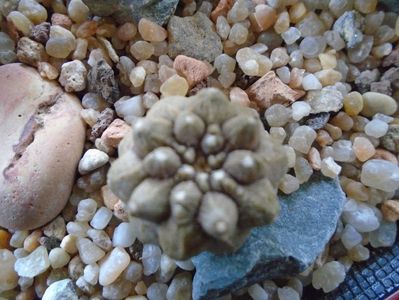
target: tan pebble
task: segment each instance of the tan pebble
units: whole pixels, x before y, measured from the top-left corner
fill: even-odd
[[[307,11],[305,4],[302,2],[297,2],[292,6],[290,7],[289,12],[291,22],[295,24],[302,20],[305,16]]]
[[[24,245],[23,247],[26,251],[31,252],[35,250],[40,244],[39,240],[42,235],[42,231],[40,230],[34,230],[24,241]]]
[[[322,147],[326,147],[324,146],[330,145],[332,144],[334,140],[331,137],[329,133],[325,130],[319,130],[317,133],[316,142]]]
[[[135,36],[137,32],[137,28],[135,24],[127,22],[127,23],[122,24],[118,29],[117,32],[117,36],[121,41],[125,41],[126,42],[132,40]]]
[[[340,128],[329,123],[327,123],[324,128],[327,130],[333,140],[337,140],[342,136],[342,132],[341,128]]]
[[[110,189],[107,185],[104,185],[101,189],[101,193],[104,203],[105,206],[111,210],[113,210],[115,205],[119,200],[119,199]]]
[[[339,72],[335,70],[330,69],[328,70],[323,70],[318,72],[314,74],[323,86],[333,85],[338,82],[342,79],[342,74]]]
[[[75,33],[78,38],[82,38],[85,39],[90,37],[96,34],[97,26],[97,22],[93,21],[86,21],[82,23],[81,23]]]
[[[43,80],[35,69],[19,64],[7,64],[0,67],[0,104],[0,117],[1,121],[0,140],[4,141],[0,145],[1,156],[0,161],[0,226],[15,229],[33,229],[45,224],[56,217],[63,209],[69,197],[74,181],[76,167],[81,155],[85,138],[85,126],[79,115],[81,108],[80,101],[70,94],[66,94],[55,82]],[[37,114],[41,107],[41,113]]]
[[[72,59],[75,60],[83,60],[85,59],[87,55],[88,43],[87,39],[83,39],[79,38],[76,41],[76,47],[74,53],[73,51]]]
[[[173,67],[177,72],[181,76],[185,77],[190,87],[191,87],[205,79],[209,74],[209,69],[207,64],[199,60],[189,57],[182,55],[178,55],[174,61]]]
[[[250,106],[250,101],[248,96],[246,92],[240,88],[238,87],[234,87],[230,90],[230,94],[229,97],[231,102],[242,106],[246,106],[246,107]]]
[[[344,131],[348,131],[353,128],[354,123],[353,119],[346,113],[341,111],[329,121],[329,123],[340,128],[340,129]]]
[[[58,25],[63,27],[67,29],[70,29],[72,25],[72,20],[66,15],[58,13],[53,13],[51,16],[51,24],[54,25]]]
[[[362,95],[358,92],[354,91],[355,92],[348,93],[344,98],[344,109],[347,114],[351,116],[356,116],[362,111],[363,107],[363,99]]]
[[[58,70],[53,66],[49,63],[45,62],[38,62],[38,66],[37,66],[39,74],[44,78],[46,78],[50,80],[54,80],[58,78],[59,74]]]
[[[120,119],[115,119],[102,134],[101,138],[104,142],[106,144],[115,148],[118,147],[118,146],[120,142],[127,133],[130,132],[131,128],[127,123]]]
[[[216,23],[217,19],[219,16],[223,16],[226,17],[229,10],[232,8],[234,0],[221,0],[216,7],[211,13],[210,18],[211,16],[212,21]]]
[[[276,75],[274,71],[270,71],[263,76],[259,79],[246,90],[250,100],[256,104],[259,109],[263,111],[269,107],[274,104],[283,104],[288,105],[302,97],[304,94],[304,92],[295,90],[292,89],[281,81]]]
[[[388,115],[393,115],[397,110],[397,102],[390,96],[375,92],[368,92],[363,95],[364,105],[361,114],[367,117],[371,117],[377,113],[382,113]]]
[[[112,38],[115,34],[116,36],[117,29],[116,25],[112,23],[105,23],[100,25],[99,25],[96,31],[96,35],[99,36],[101,36],[107,38]]]
[[[308,155],[308,159],[310,164],[314,170],[320,170],[321,168],[321,157],[319,152],[316,148],[312,147],[309,152]]]
[[[156,23],[151,21],[145,18],[141,18],[138,24],[138,30],[143,39],[150,42],[160,42],[164,41],[167,37],[167,31],[162,27]]]
[[[0,249],[8,249],[10,247],[9,242],[11,238],[11,234],[7,231],[2,229],[0,229]]]
[[[375,149],[373,145],[368,138],[364,137],[356,137],[353,142],[353,152],[354,150],[356,156],[359,161],[363,162],[369,159],[374,156],[375,152]]]
[[[275,9],[267,5],[264,4],[256,6],[256,9],[254,13],[250,15],[250,20],[255,31],[257,32],[261,32],[266,30],[272,26],[276,21],[277,19],[277,15]]]
[[[114,205],[113,211],[114,209],[114,214],[118,219],[127,222],[129,218],[126,208],[125,209],[125,205],[121,200],[117,200],[119,201]]]
[[[63,249],[69,254],[73,255],[77,253],[78,251],[76,244],[77,238],[76,236],[70,235],[66,235],[62,240],[60,246]]]
[[[145,295],[147,292],[147,287],[145,283],[143,282],[145,281],[139,281],[136,285],[134,289],[137,294],[140,295]]]
[[[390,222],[395,222],[399,220],[399,201],[397,200],[386,200],[388,201],[384,201],[381,206],[381,211],[383,215],[384,219]]]
[[[375,153],[373,157],[371,158],[376,159],[381,159],[389,161],[397,165],[398,164],[398,160],[396,156],[390,152],[384,149],[379,148],[375,150]]]
[[[369,193],[367,187],[365,187],[362,183],[352,180],[351,180],[344,186],[344,190],[348,197],[359,201],[368,201],[369,199]]]

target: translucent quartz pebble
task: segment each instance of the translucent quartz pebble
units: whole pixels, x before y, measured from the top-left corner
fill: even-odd
[[[309,115],[311,110],[311,106],[307,103],[303,101],[297,101],[292,104],[292,118],[296,121],[298,121],[305,117]]]
[[[278,288],[277,292],[279,299],[280,300],[300,300],[300,297],[297,291],[290,287],[286,286],[282,288]]]
[[[333,152],[333,157],[335,161],[344,162],[351,162],[355,161],[356,157],[356,156],[352,148],[352,142],[348,140],[341,140],[334,142],[332,146],[333,148],[334,154]]]
[[[275,104],[271,106],[265,111],[265,117],[269,125],[273,127],[277,127],[284,126],[288,121],[290,117],[290,110],[283,105],[279,104]]]
[[[300,45],[300,49],[302,52],[304,57],[307,58],[314,58],[316,57],[325,50],[326,45],[326,41],[324,37],[320,36],[308,36],[310,37],[306,37],[301,41]]]
[[[2,32],[0,32],[0,64],[6,64],[14,62],[16,59],[16,54],[14,51],[15,47],[15,43],[6,33]]]
[[[130,262],[130,257],[128,253],[124,249],[120,247],[115,247],[112,251],[106,258],[102,263],[100,267],[99,278],[99,283],[103,286],[109,285],[109,284],[113,283],[126,268]]]
[[[296,162],[294,168],[295,174],[300,184],[301,184],[308,181],[310,177],[313,173],[313,170],[311,166],[307,160],[305,158],[301,157],[297,157]]]
[[[217,32],[222,39],[225,40],[228,38],[231,28],[227,20],[224,16],[220,16],[217,18],[216,27]]]
[[[228,55],[226,54],[221,54],[215,58],[214,65],[214,66],[219,73],[231,72],[235,72],[234,71],[236,64],[236,60]]]
[[[15,264],[14,268],[16,272],[17,272],[19,276],[28,277],[32,278],[40,274],[45,272],[50,266],[50,262],[47,250],[44,246],[40,246],[27,256],[22,258],[18,258]]]
[[[376,230],[379,226],[379,221],[372,208],[368,205],[364,203],[358,202],[352,199],[348,198],[348,199],[344,206],[343,211],[342,217],[345,223],[352,225],[358,232],[370,232]]]
[[[384,160],[378,159],[370,160],[363,164],[361,174],[361,181],[364,185],[378,189],[388,192],[393,192],[399,188],[399,167],[395,164],[391,162]]]
[[[31,30],[33,25],[32,23],[25,15],[18,11],[13,11],[9,13],[7,17],[7,21],[12,22],[12,23],[18,31],[22,32],[24,36],[29,36],[29,34]]]
[[[0,249],[0,263],[1,267],[0,272],[0,291],[6,291],[14,289],[18,284],[18,276],[15,270],[14,271],[14,266],[16,259],[14,255],[10,250],[6,249]]]
[[[370,253],[369,249],[360,244],[357,245],[348,251],[348,255],[351,260],[355,262],[365,261],[366,260],[370,257]]]
[[[379,138],[385,135],[387,132],[389,128],[388,124],[385,122],[378,119],[374,119],[368,123],[365,127],[364,129],[366,134],[372,137]]]
[[[344,229],[341,236],[341,241],[346,249],[348,249],[348,250],[352,248],[358,244],[362,241],[362,236],[352,225],[348,224],[347,224]]]
[[[160,265],[161,257],[162,252],[158,245],[146,244],[143,247],[142,258],[142,262],[144,270],[144,275],[148,276],[155,273],[158,269]]]
[[[369,55],[371,51],[373,46],[374,38],[371,36],[364,36],[363,39],[356,47],[348,49],[348,57],[351,63],[359,63],[365,60]]]
[[[342,167],[337,164],[331,156],[324,158],[321,163],[321,171],[323,175],[327,177],[334,178],[340,174]]]
[[[282,37],[284,41],[287,45],[290,45],[296,42],[301,36],[301,32],[295,27],[290,27],[288,30],[281,34]]]
[[[279,185],[279,189],[284,193],[286,194],[290,194],[294,192],[299,189],[300,182],[299,181],[297,178],[289,174],[285,174],[283,178],[281,180]]]
[[[186,272],[185,273],[181,273],[175,276],[169,286],[166,297],[167,297],[167,300],[182,300],[189,299],[191,298],[192,284],[192,276],[190,273]]]
[[[312,275],[312,284],[314,288],[318,289],[322,288],[325,293],[327,293],[333,290],[338,287],[340,283],[344,281],[346,273],[344,265],[336,261],[332,261],[327,263],[320,268],[314,271]]]
[[[341,16],[344,12],[352,10],[353,6],[353,0],[331,0],[329,3],[329,8],[332,13],[337,17]]]
[[[122,222],[122,223],[118,225],[115,229],[113,236],[113,245],[114,247],[118,246],[126,248],[132,246],[136,238],[136,236],[134,228],[131,224],[126,222]]]
[[[100,207],[102,208],[98,209],[91,221],[90,224],[93,228],[98,229],[104,229],[108,224],[112,217],[113,216],[112,211],[105,207]]]
[[[300,31],[302,37],[315,36],[321,34],[325,31],[325,26],[321,19],[313,12],[307,14],[305,18],[299,22],[296,26]]]
[[[157,300],[166,299],[167,289],[168,291],[168,285],[167,285],[163,283],[154,282],[148,287],[147,292],[147,296],[148,300]]]
[[[78,205],[78,211],[76,216],[76,220],[81,222],[86,221],[90,221],[94,215],[96,211],[97,207],[97,203],[95,200],[88,198],[90,199],[85,199],[80,201]]]
[[[268,295],[266,291],[258,284],[254,284],[248,288],[248,293],[253,300],[266,300],[268,299]]]
[[[232,25],[229,35],[229,40],[238,45],[240,45],[246,42],[248,35],[248,30],[245,26],[240,23],[239,23]]]
[[[375,248],[380,247],[391,247],[394,243],[396,238],[397,230],[397,226],[396,222],[392,222],[382,221],[379,228],[376,230],[372,232],[370,232],[368,236],[371,246]]]
[[[305,75],[302,81],[302,85],[303,89],[307,91],[310,90],[318,90],[322,89],[322,86],[320,82],[317,77],[312,74]]]
[[[35,24],[39,24],[46,21],[48,15],[47,14],[47,10],[41,5],[36,1],[32,0],[21,0],[19,3],[18,7],[18,11],[22,13]]]
[[[79,251],[79,254],[82,261],[86,264],[92,264],[104,257],[105,254],[106,253],[93,243],[93,242],[86,238],[79,238],[76,244]]]
[[[187,259],[187,260],[180,261],[176,260],[175,262],[177,266],[181,269],[188,271],[191,271],[195,269],[193,268],[195,268],[193,263],[191,259]]]
[[[324,36],[328,45],[337,51],[339,51],[345,48],[345,42],[337,31],[326,31],[324,34]]]
[[[289,140],[289,145],[299,152],[306,154],[308,153],[317,135],[316,133],[311,127],[307,126],[298,126],[300,127],[296,128],[293,134]]]
[[[271,60],[267,57],[258,53],[254,50],[248,47],[237,50],[236,57],[237,62],[242,70],[246,75],[253,76],[262,76],[268,72],[272,68],[272,64]]]
[[[69,2],[68,9],[68,14],[71,19],[76,23],[80,23],[84,21],[89,17],[90,11],[88,7],[84,4],[82,0],[72,0]]]

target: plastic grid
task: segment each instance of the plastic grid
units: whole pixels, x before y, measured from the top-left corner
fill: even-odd
[[[347,275],[345,281],[335,290],[328,294],[324,294],[311,288],[305,288],[303,299],[313,300],[317,299],[336,300],[370,300],[385,299],[390,295],[399,290],[399,238],[392,248],[380,248],[376,249],[370,248],[370,259],[361,263],[355,263]]]

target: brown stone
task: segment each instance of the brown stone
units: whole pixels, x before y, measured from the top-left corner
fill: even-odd
[[[189,57],[182,55],[178,55],[174,61],[173,67],[177,72],[181,76],[185,77],[190,87],[194,86],[202,81],[208,77],[209,73],[209,68],[207,64],[202,61]]]
[[[127,123],[120,119],[115,119],[102,134],[101,138],[106,145],[116,148],[125,135],[131,130],[131,128]]]
[[[53,13],[51,16],[51,25],[58,25],[63,27],[67,29],[70,29],[72,25],[72,20],[67,16],[63,14],[57,13]]]
[[[383,215],[384,219],[390,222],[395,222],[399,220],[399,201],[397,200],[386,200],[388,201],[384,201],[381,206],[381,211]]]
[[[23,230],[36,228],[45,224],[58,215],[64,207],[69,197],[74,181],[76,168],[82,152],[85,138],[85,128],[80,116],[81,105],[76,97],[66,93],[54,82],[43,80],[35,69],[19,64],[8,64],[0,67],[0,111],[0,141],[0,173],[0,226],[11,229]]]
[[[229,10],[232,8],[234,0],[220,0],[218,4],[214,10],[212,12],[210,16],[212,20],[212,21],[216,23],[218,17],[220,16],[224,16],[226,17]]]
[[[274,71],[270,71],[250,86],[246,91],[249,97],[249,99],[257,105],[258,109],[262,110],[262,111],[274,104],[279,104],[288,105],[294,102],[303,96],[305,93],[302,91],[292,89],[281,81],[276,75]]]

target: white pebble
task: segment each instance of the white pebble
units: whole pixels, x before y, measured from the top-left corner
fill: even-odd
[[[87,282],[92,285],[96,285],[98,283],[99,271],[99,266],[95,263],[87,265],[84,269],[84,278],[86,281]]]
[[[399,188],[399,167],[395,164],[389,161],[384,160],[380,159],[372,159],[363,164],[361,174],[361,181],[364,185],[378,189],[388,192],[393,192]]]
[[[43,246],[39,246],[39,247],[35,249],[32,253],[25,257],[17,259],[14,267],[19,276],[30,277],[32,278],[40,274],[45,272],[50,266],[50,261],[48,255],[47,249]]]
[[[341,240],[345,248],[349,250],[358,244],[362,241],[362,236],[352,225],[348,224],[347,224],[344,229],[341,236]]]
[[[81,200],[78,205],[77,213],[75,219],[76,217],[76,220],[81,222],[90,221],[93,217],[96,211],[97,207],[97,202],[94,200],[89,198],[87,199]]]
[[[54,269],[60,268],[66,265],[67,265],[70,260],[70,256],[64,249],[60,248],[53,248],[50,252],[49,254],[49,258],[51,266]]]
[[[268,295],[266,291],[258,284],[254,284],[248,288],[248,293],[253,300],[268,300]]]
[[[312,277],[312,284],[314,288],[318,289],[322,288],[325,293],[327,293],[333,290],[339,286],[339,284],[343,282],[346,274],[344,265],[336,261],[332,261],[327,263],[320,268],[314,271]]]
[[[120,224],[115,228],[112,241],[113,241],[113,245],[114,247],[118,246],[126,248],[126,247],[130,247],[134,242],[136,238],[136,236],[134,228],[131,224],[126,222],[123,222]]]
[[[326,157],[328,158],[324,158],[321,163],[321,171],[323,175],[327,177],[334,178],[340,174],[342,167],[337,164],[332,157]]]
[[[378,138],[379,138],[385,135],[387,132],[389,128],[388,124],[385,122],[378,119],[374,119],[368,123],[367,124],[364,129],[366,134],[373,137]]]
[[[107,226],[111,219],[113,215],[112,211],[109,209],[105,207],[100,207],[102,208],[98,209],[91,221],[90,224],[93,228],[102,230],[103,229]]]
[[[290,287],[286,286],[282,288],[279,288],[277,291],[279,299],[280,300],[300,300],[300,297],[297,291]]]
[[[124,250],[126,249],[119,247],[115,247],[112,251],[108,257],[103,261],[100,267],[99,276],[99,281],[100,285],[105,286],[113,283],[126,268],[130,262],[130,258],[129,254]]]
[[[142,257],[142,262],[144,270],[144,275],[148,276],[155,273],[159,268],[160,264],[161,256],[162,252],[159,246],[150,244],[144,244],[143,248]]]
[[[314,90],[321,90],[322,88],[322,86],[320,82],[317,78],[317,77],[312,74],[307,74],[309,75],[304,76],[302,82],[302,86],[305,91]]]
[[[81,259],[83,263],[88,264],[92,264],[98,261],[105,256],[105,252],[102,250],[96,245],[93,242],[86,238],[79,238],[77,242],[77,246],[79,253]]]
[[[181,269],[188,271],[192,271],[196,268],[195,267],[191,259],[186,259],[188,260],[180,261],[176,260],[176,265]]]
[[[379,221],[372,208],[368,204],[359,202],[355,200],[349,198],[345,204],[343,209],[342,218],[345,223],[350,224],[359,232],[370,232],[376,230],[380,225]]]
[[[309,115],[311,111],[311,107],[307,102],[301,101],[297,101],[292,104],[292,118],[296,121],[298,121],[305,117]]]
[[[97,149],[90,149],[85,152],[85,153],[79,163],[78,169],[80,174],[86,174],[100,167],[105,165],[109,160],[109,156],[104,152]]]

